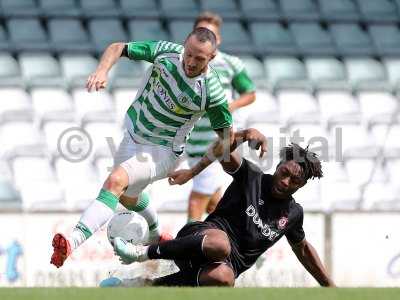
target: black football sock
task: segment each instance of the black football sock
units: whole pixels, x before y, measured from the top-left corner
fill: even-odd
[[[195,272],[190,272],[192,273],[180,271],[176,273],[175,273],[162,277],[154,279],[152,286],[197,286],[197,276]]]
[[[149,246],[147,254],[149,259],[158,259],[181,260],[185,260],[201,258],[205,257],[202,250],[202,245],[205,235],[192,235],[179,238],[157,244]]]

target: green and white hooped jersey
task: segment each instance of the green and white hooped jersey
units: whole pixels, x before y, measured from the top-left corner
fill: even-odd
[[[240,94],[255,91],[255,86],[247,74],[242,61],[237,57],[218,51],[217,55],[210,63],[213,68],[217,71],[224,90],[229,102],[233,100],[234,91]],[[207,114],[196,123],[188,141],[186,149],[186,153],[191,157],[199,157],[204,155],[210,145],[217,137],[217,136],[212,127],[209,119]]]
[[[217,73],[210,65],[207,72],[191,79],[185,75],[182,65],[184,46],[165,41],[143,41],[128,43],[128,58],[135,60],[145,60],[154,64],[149,69],[140,87],[135,100],[129,108],[127,113],[131,121],[128,127],[130,134],[140,143],[160,145],[172,148],[174,152],[179,153],[183,152],[187,138],[195,123],[206,113],[209,117],[212,128],[217,129],[226,128],[232,126],[232,117],[229,111],[226,97]]]

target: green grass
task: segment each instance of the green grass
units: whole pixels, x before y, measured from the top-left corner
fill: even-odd
[[[16,300],[22,299],[39,300],[68,300],[100,300],[104,299],[121,300],[146,300],[155,299],[159,300],[163,299],[174,300],[210,300],[214,299],[223,300],[255,300],[259,299],[274,300],[285,300],[289,299],[300,300],[311,300],[316,299],[329,300],[334,299],[347,300],[389,300],[400,299],[400,289],[390,288],[358,288],[346,289],[340,288],[334,289],[312,288],[207,288],[109,288],[105,289],[95,288],[0,288],[0,299],[5,300],[9,299]]]

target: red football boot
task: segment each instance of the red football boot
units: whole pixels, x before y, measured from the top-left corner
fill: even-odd
[[[71,248],[69,242],[65,237],[65,236],[59,233],[57,233],[53,238],[52,244],[54,251],[52,255],[50,263],[54,265],[58,268],[62,266],[67,257],[71,254]]]

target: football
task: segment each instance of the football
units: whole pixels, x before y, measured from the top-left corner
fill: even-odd
[[[148,225],[145,219],[137,213],[129,211],[125,211],[123,212],[119,212],[114,215],[108,224],[107,229],[107,237],[112,246],[115,237],[121,237],[131,243],[136,244],[142,244],[147,242],[149,233]]]

